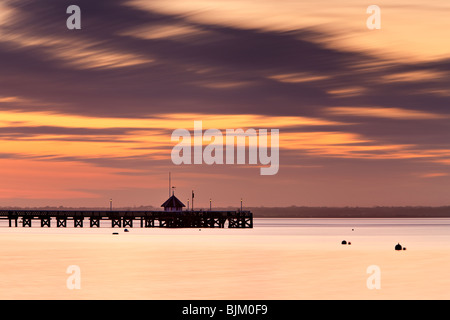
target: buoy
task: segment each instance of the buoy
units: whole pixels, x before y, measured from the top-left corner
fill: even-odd
[[[129,232],[129,230],[128,229],[124,229],[124,232]]]
[[[348,242],[348,245],[351,245],[351,242]]]
[[[344,240],[340,243],[343,245],[346,245],[347,244],[346,240]]]
[[[399,251],[402,250],[402,247],[399,243],[395,246],[395,250]]]
[[[406,250],[406,247],[403,247],[403,250]]]
[[[352,230],[353,231],[354,231],[353,227]]]

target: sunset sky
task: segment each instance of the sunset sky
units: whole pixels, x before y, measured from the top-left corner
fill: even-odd
[[[108,206],[111,197],[115,207],[149,205],[160,206],[168,196],[168,173],[171,172],[176,195],[185,203],[195,189],[195,206],[209,206],[210,197],[214,206],[239,206],[242,197],[245,206],[319,206],[450,205],[450,2],[446,0],[424,1],[379,1],[372,3],[356,0],[333,1],[261,0],[104,0],[100,1],[4,0],[0,5],[0,206]],[[277,175],[261,176],[258,165],[174,165],[171,160],[171,134],[176,128],[193,131],[194,121],[203,121],[203,129],[280,129],[280,167]],[[381,8],[381,30],[368,30],[366,8],[373,3]],[[81,8],[81,30],[68,30],[66,8],[74,4]]]

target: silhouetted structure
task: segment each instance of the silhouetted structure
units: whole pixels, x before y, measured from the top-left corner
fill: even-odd
[[[82,227],[88,218],[90,227],[100,227],[101,221],[107,220],[111,221],[111,227],[133,228],[135,220],[139,222],[141,227],[150,228],[154,227],[171,228],[225,228],[225,225],[228,221],[228,228],[253,228],[253,214],[249,211],[144,211],[87,211],[65,210],[0,210],[0,219],[9,220],[9,227],[18,227],[20,220],[22,227],[32,227],[32,221],[40,221],[40,227],[52,227],[52,221],[56,221],[56,227],[68,227],[68,221],[73,221],[73,228]]]
[[[402,247],[399,243],[395,246],[395,250],[399,251],[402,250]]]
[[[172,192],[172,196],[161,205],[161,207],[164,207],[164,211],[169,212],[181,212],[183,208],[185,206]]]

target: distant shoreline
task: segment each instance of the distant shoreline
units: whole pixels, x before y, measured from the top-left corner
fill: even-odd
[[[268,208],[262,207],[248,209],[253,212],[255,218],[270,218],[274,217],[279,218],[439,218],[450,217],[450,206],[436,207],[297,207],[278,207]]]
[[[370,207],[315,207],[291,206],[289,207],[246,207],[242,209],[253,212],[254,218],[443,218],[450,217],[450,206],[431,207],[419,206],[405,206],[401,207],[397,206],[387,207],[388,206]],[[108,212],[109,208],[89,207],[48,207],[1,207],[0,210],[96,210],[104,210]],[[114,210],[120,210],[127,211],[131,210],[140,211],[154,211],[162,209],[150,206],[141,206],[139,207],[130,207],[114,208]],[[223,207],[219,208],[213,208],[213,211],[239,210],[239,208],[231,207]],[[207,212],[210,208],[196,208],[196,210],[202,209]]]

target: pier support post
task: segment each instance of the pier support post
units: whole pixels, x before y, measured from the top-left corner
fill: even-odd
[[[91,229],[93,227],[100,227],[100,218],[96,218],[92,217],[90,219],[90,225]]]
[[[228,228],[253,228],[253,217],[252,213],[247,212],[243,212],[233,216],[228,215]]]
[[[123,220],[123,227],[128,227],[132,228],[133,226],[133,218],[127,217],[128,218],[124,217]]]
[[[74,217],[74,225],[75,229],[77,227],[81,227],[81,228],[83,227],[83,223],[84,217]]]
[[[111,218],[112,224],[112,226],[113,228],[117,226],[118,227],[120,228],[121,226],[121,217],[117,217],[119,218]]]
[[[12,220],[14,220],[14,224],[16,228],[18,225],[18,218],[16,217],[10,217],[9,220],[9,227],[12,227]]]
[[[145,220],[145,227],[147,228],[154,227],[154,220],[155,219],[146,217]]]
[[[58,229],[60,227],[66,227],[67,225],[67,218],[65,217],[57,217],[56,222],[57,220],[57,225]]]
[[[28,217],[23,217],[22,222],[22,226],[25,227],[31,227],[32,225],[32,218]]]
[[[159,227],[169,227],[170,225],[170,223],[168,219],[165,219],[159,218]]]
[[[51,218],[49,217],[43,217],[39,218],[41,219],[41,227],[45,227],[45,226],[49,227],[51,226],[50,224]]]

